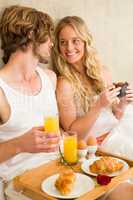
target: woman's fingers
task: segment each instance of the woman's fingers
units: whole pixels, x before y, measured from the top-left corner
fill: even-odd
[[[111,90],[115,89],[115,86],[113,85],[111,85],[107,87],[108,92],[109,91],[113,91]]]
[[[130,84],[127,88],[126,93],[126,98],[127,102],[130,102],[128,103],[133,102],[133,89]]]
[[[112,90],[109,90],[109,94],[113,96],[114,97],[118,96],[120,92],[120,89],[122,88],[119,87]]]
[[[133,102],[133,94],[130,94],[126,95],[126,98],[127,102]]]
[[[126,90],[126,96],[128,94],[132,94],[133,96],[133,89],[131,88],[130,88]]]

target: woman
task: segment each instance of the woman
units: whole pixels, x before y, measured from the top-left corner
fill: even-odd
[[[120,131],[117,130],[123,127],[120,126],[122,122],[123,124],[129,126],[129,122],[124,118],[127,112],[128,114],[128,118],[133,118],[133,114],[128,112],[130,106],[133,111],[133,107],[131,104],[133,101],[133,90],[130,85],[128,85],[125,96],[120,98],[116,97],[119,95],[121,87],[116,88],[112,83],[111,76],[109,72],[100,62],[97,55],[96,51],[93,46],[92,36],[88,30],[83,20],[76,16],[69,16],[62,19],[57,25],[55,32],[55,41],[53,55],[53,63],[57,73],[58,73],[57,98],[59,108],[60,116],[60,121],[62,126],[66,131],[69,130],[76,131],[79,138],[87,138],[91,133],[99,140],[105,138],[101,146],[105,150],[112,153],[119,154],[120,152],[125,154],[123,156],[127,156],[126,152],[121,151],[121,149],[113,148],[112,143],[115,143],[116,138],[112,138],[111,145],[108,145],[108,140],[110,140],[110,136],[120,134]],[[130,122],[131,129],[130,127],[130,135],[133,130],[133,126]],[[133,147],[128,147],[133,153]],[[129,155],[131,159],[133,159],[133,155]],[[125,133],[123,133],[122,138],[125,137]],[[112,134],[115,130],[116,134]],[[110,132],[110,134],[106,133]]]

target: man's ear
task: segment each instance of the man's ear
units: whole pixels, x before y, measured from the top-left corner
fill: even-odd
[[[27,33],[29,34],[27,35],[29,40],[33,40],[33,33],[34,35],[33,30],[31,30]]]

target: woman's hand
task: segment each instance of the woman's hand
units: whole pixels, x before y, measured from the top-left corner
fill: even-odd
[[[128,85],[126,92],[126,95],[122,97],[119,98],[119,103],[117,105],[118,108],[122,110],[124,110],[126,106],[130,103],[133,103],[133,87],[132,89],[131,85]]]
[[[18,148],[18,152],[28,152],[32,153],[43,152],[52,152],[57,150],[59,145],[59,134],[55,133],[45,133],[43,125],[42,127],[34,127],[27,132],[23,135],[18,138],[18,142],[17,144]]]
[[[113,106],[113,111],[116,117],[119,119],[122,117],[126,107],[129,103],[133,103],[133,87],[132,89],[131,85],[128,85],[126,92],[126,95],[122,97],[119,97],[119,102],[115,102],[115,104]]]
[[[127,103],[133,103],[133,87],[129,84],[126,91],[126,99]]]
[[[120,87],[116,88],[114,87],[116,86],[110,86],[107,88],[102,92],[101,92],[99,100],[100,102],[101,107],[104,107],[102,108],[112,105],[113,102],[118,101],[118,99],[117,95],[118,95],[120,91]]]

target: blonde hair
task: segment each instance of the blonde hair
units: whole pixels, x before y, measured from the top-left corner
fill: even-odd
[[[84,21],[80,17],[74,16],[67,16],[62,19],[57,25],[55,31],[55,38],[53,52],[52,56],[53,60],[53,65],[57,74],[65,77],[74,86],[75,90],[80,98],[84,111],[87,112],[90,107],[93,100],[94,94],[95,92],[95,95],[100,93],[104,88],[104,84],[100,75],[101,65],[97,57],[97,55],[96,51],[92,45],[93,40],[91,35],[87,28]],[[85,53],[83,61],[83,65],[85,66],[86,70],[86,75],[92,86],[93,90],[89,91],[85,88],[84,87],[75,68],[64,59],[60,52],[59,45],[59,35],[61,30],[68,25],[70,25],[78,35],[81,40],[84,41],[85,45]]]
[[[53,30],[53,23],[51,17],[47,14],[37,10],[33,8],[14,5],[7,8],[4,11],[0,21],[0,26],[1,46],[2,50],[3,48],[4,54],[3,59],[4,63],[7,63],[9,59],[11,54],[15,52],[17,49],[21,49],[22,51],[26,51],[28,44],[31,43],[33,44],[33,52],[36,48],[36,46],[42,43],[47,41],[49,35],[50,37]]]

